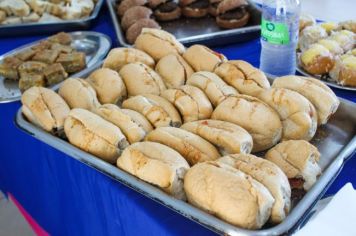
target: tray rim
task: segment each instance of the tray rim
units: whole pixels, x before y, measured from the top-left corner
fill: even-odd
[[[221,234],[236,235],[244,234],[245,235],[277,235],[294,231],[305,219],[314,206],[337,176],[341,170],[348,157],[351,157],[356,151],[356,135],[342,148],[335,158],[324,171],[316,183],[308,192],[282,223],[267,229],[257,230],[247,230],[234,226],[215,217],[185,202],[176,199],[166,194],[159,189],[147,183],[92,155],[83,151],[63,140],[46,132],[25,120],[22,114],[22,108],[19,108],[14,121],[16,126],[21,130],[48,145],[53,147],[71,157],[91,167],[155,201],[217,233]],[[339,97],[340,103],[356,108],[356,103]],[[97,63],[93,69],[100,67],[101,63]]]
[[[79,24],[87,23],[94,19],[98,17],[100,11],[103,4],[104,0],[98,0],[90,16],[84,18],[72,20],[65,20],[57,22],[33,22],[17,24],[14,24],[0,25],[0,31],[6,30],[7,29],[20,28],[24,27],[25,28],[37,27],[46,26],[60,25]]]
[[[203,34],[176,39],[180,42],[184,44],[198,43],[202,43],[203,40],[213,39],[215,38],[226,37],[227,34],[234,34],[232,35],[240,34],[256,32],[260,30],[260,25],[254,25],[256,26],[251,26],[234,29],[230,29],[222,30],[218,32],[208,33],[210,34]],[[106,4],[109,10],[109,12],[111,16],[112,24],[113,22],[116,37],[120,45],[126,47],[132,47],[134,46],[128,43],[127,43],[120,25],[119,24],[118,18],[114,9],[113,4],[114,0],[106,0]],[[248,0],[250,4],[251,5],[255,8],[259,10],[260,10],[260,8],[257,4],[252,1]]]
[[[97,36],[98,38],[102,38],[106,40],[108,44],[108,47],[104,50],[102,54],[98,55],[93,64],[89,66],[84,69],[83,70],[71,75],[70,77],[81,77],[81,76],[86,74],[93,69],[92,68],[92,67],[99,63],[102,63],[102,59],[107,55],[112,46],[112,42],[110,37],[107,35],[99,32],[93,31],[74,31],[72,32],[67,32],[71,35],[75,35],[79,34],[93,36]],[[48,38],[49,37],[45,37],[40,39],[26,44],[11,50],[1,55],[0,56],[0,61],[1,61],[8,56],[9,56],[19,51],[23,50],[32,46]],[[6,99],[0,100],[0,104],[4,103],[8,103],[18,101],[21,99],[21,96],[17,97],[9,98]],[[48,88],[54,90],[58,89],[61,84],[63,81],[59,83]]]

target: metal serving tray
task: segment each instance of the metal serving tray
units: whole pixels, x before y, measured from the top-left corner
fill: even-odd
[[[82,77],[83,75],[87,75],[93,65],[104,58],[108,52],[111,47],[111,39],[107,35],[100,33],[88,31],[71,32],[70,34],[73,39],[71,46],[75,48],[78,51],[84,52],[86,55],[87,68],[77,73],[69,75],[71,77]],[[21,93],[18,86],[18,81],[10,80],[0,76],[0,103],[5,103],[15,101],[21,100]],[[43,39],[30,43],[20,47],[0,56],[0,64],[7,57],[15,54],[38,43]],[[58,89],[60,84],[58,84],[51,87],[53,89]]]
[[[340,99],[341,103],[339,108],[328,123],[328,124],[318,129],[317,134],[311,142],[317,146],[322,155],[320,162],[323,173],[316,183],[294,208],[284,221],[278,225],[274,226],[266,226],[260,230],[248,230],[236,227],[217,218],[183,201],[174,198],[168,195],[159,189],[139,179],[96,157],[77,148],[66,141],[46,132],[27,121],[22,114],[21,108],[17,113],[15,120],[17,127],[32,136],[65,153],[79,161],[122,183],[140,193],[198,223],[220,234],[233,235],[256,235],[263,236],[278,235],[286,233],[290,233],[297,229],[301,223],[305,221],[309,213],[317,202],[323,195],[329,186],[338,175],[347,159],[355,152],[356,144],[356,104],[341,98]],[[100,67],[102,63],[98,63],[87,72],[87,75],[91,72]]]
[[[182,43],[186,45],[189,45],[197,43],[204,44],[210,46],[214,46],[246,41],[260,36],[260,30],[261,10],[256,4],[249,0],[251,17],[248,24],[244,27],[236,29],[225,30],[218,27],[213,17],[209,16],[200,19],[184,18],[185,17],[169,22],[159,22],[162,29],[171,33]],[[107,0],[107,3],[114,26],[117,38],[120,45],[127,47],[133,46],[126,41],[125,34],[120,25],[118,16],[116,14],[116,0]]]
[[[60,31],[70,31],[82,29],[88,29],[97,17],[103,4],[104,0],[98,0],[95,5],[93,11],[90,16],[85,18],[73,20],[64,20],[60,22],[39,22],[15,24],[0,25],[0,37],[5,37],[25,35],[31,35],[41,33],[46,33],[46,34],[59,32]]]

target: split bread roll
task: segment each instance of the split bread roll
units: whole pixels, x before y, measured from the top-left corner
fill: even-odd
[[[317,114],[315,109],[313,105],[303,96],[298,93],[288,89],[280,88],[271,88],[260,93],[258,98],[267,104],[271,107],[278,113],[280,117],[282,122],[283,128],[282,140],[297,140],[302,139],[308,141],[312,139],[316,132],[317,128]]]
[[[116,126],[119,127],[126,137],[130,144],[137,142],[142,141],[148,132],[152,130],[153,128],[149,122],[144,116],[137,112],[132,110],[128,114],[126,109],[121,109],[117,106],[113,104],[104,104],[97,108],[94,112],[106,120],[112,123]]]
[[[240,60],[231,60],[221,64],[213,71],[229,85],[235,88],[239,93],[248,95],[252,96],[256,96],[263,91],[270,88],[270,84],[264,73],[260,70],[254,67],[250,64],[244,61]]]
[[[95,89],[99,102],[102,104],[110,103],[115,104],[121,104],[124,99],[126,98],[127,94],[126,87],[122,79],[116,71],[106,68],[100,68],[91,73],[87,79],[87,82]]]
[[[326,85],[319,80],[307,77],[295,76],[284,76],[275,79],[273,83],[272,87],[277,88],[284,88],[292,90],[299,93],[305,97],[313,104],[316,109],[318,118],[318,125],[322,125],[327,123],[328,119],[337,111],[340,102],[332,90]]]
[[[121,151],[127,147],[128,143],[125,136],[124,136],[119,128],[95,114],[89,111],[80,108],[76,108],[71,110],[64,123],[64,130],[69,142],[75,146],[100,158],[110,163],[115,163]]]
[[[137,61],[136,63],[131,63],[123,66],[119,73],[123,79],[125,83],[127,90],[129,96],[133,96],[147,93],[148,94],[152,94],[161,95],[162,91],[166,89],[166,87],[163,81],[159,75],[152,69],[146,65]]]
[[[193,46],[189,47],[183,55],[184,59],[192,66],[195,71],[206,71],[213,72],[216,66],[217,66],[221,63],[227,61],[226,57],[222,54],[216,52],[205,46],[201,45],[191,45]]]
[[[40,87],[32,87],[23,93],[21,98],[22,106],[22,111],[26,118],[32,123],[36,125],[49,132],[55,133],[55,134],[59,133],[60,134],[63,130],[64,121],[68,114],[70,110],[69,106],[66,103],[58,94],[51,90],[46,88]]]
[[[291,205],[291,190],[287,176],[283,172],[277,165],[272,162],[266,160],[249,154],[232,154],[234,155],[225,156],[217,160],[218,163],[223,163],[228,165],[241,171],[250,176],[264,185],[270,192],[275,200],[272,210],[270,220],[273,223],[277,224],[283,221],[289,213]]]
[[[231,122],[240,126],[250,133],[253,139],[253,147],[252,152],[257,152],[265,150],[277,144],[282,135],[282,123],[277,113],[270,107],[257,98],[245,95],[235,95],[226,98],[223,102],[218,105],[211,116],[212,119],[221,120]]]
[[[180,116],[178,112],[172,104],[164,98],[154,95],[144,94],[146,95],[138,95],[130,98],[124,101],[122,105],[123,108],[134,110],[140,113],[147,118],[148,121],[155,127],[170,126],[179,127],[182,123]]]
[[[220,155],[216,148],[210,143],[204,139],[197,135],[188,131],[179,128],[169,127],[161,127],[152,131],[146,136],[145,140],[160,143],[170,147],[180,153],[187,161],[191,165],[201,162],[217,159]]]
[[[161,96],[165,98],[173,104],[179,110],[184,122],[188,122],[197,120],[210,118],[211,114],[213,110],[212,106],[209,100],[206,96],[203,91],[196,87],[189,85],[185,85],[175,89],[168,89],[162,92]]]
[[[214,161],[199,163],[190,168],[186,174],[184,180],[184,188],[189,203],[236,226],[248,229],[259,229],[266,223],[270,216],[272,207],[274,203],[274,199],[269,191],[262,184],[240,171],[228,165]]]
[[[179,128],[181,128],[196,134],[208,141],[216,146],[222,155],[232,154],[237,153],[244,153],[246,154],[251,152],[253,146],[253,142],[252,137],[246,130],[239,126],[235,124],[229,122],[217,120],[198,120],[200,121],[189,122],[184,124]]]
[[[97,98],[96,92],[87,81],[79,78],[67,78],[62,84],[58,92],[61,97],[66,101],[70,108],[82,108],[88,110],[93,110],[100,105],[100,104]]]
[[[185,84],[186,81],[194,72],[190,65],[180,56],[177,54],[169,54],[159,60],[155,68],[156,72],[160,75],[164,82],[168,89],[169,88],[177,88]]]
[[[137,38],[135,42],[134,47],[143,51],[150,55],[156,62],[165,56],[173,53],[176,54],[181,54],[185,51],[185,47],[179,42],[176,39],[173,35],[165,31],[158,29],[143,28],[141,34]]]
[[[117,71],[118,73],[123,66],[131,63],[140,62],[150,67],[150,68],[154,68],[155,64],[153,58],[146,53],[140,50],[133,48],[115,48],[109,51],[109,53],[104,61],[103,66],[104,68],[108,68]]]
[[[321,172],[320,166],[318,165],[320,154],[317,148],[311,144],[306,141],[302,140],[288,140],[290,141],[285,141],[277,145],[266,153],[265,158],[279,166],[287,176],[290,181],[292,189],[304,188],[304,190],[309,190],[313,186]],[[296,180],[303,180],[301,182]],[[299,186],[298,182],[302,184]],[[294,185],[297,183],[298,185]]]
[[[185,159],[176,151],[162,144],[151,142],[139,142],[133,144],[126,148],[117,161],[117,166],[135,176],[149,183],[157,186],[167,193],[179,199],[185,199],[185,194],[183,190],[183,182],[184,176],[189,167],[189,166]]]
[[[189,85],[191,85],[200,88],[207,96],[214,107],[215,107],[223,101],[227,96],[239,94],[238,93],[233,87],[227,85],[220,77],[215,74],[211,72],[204,71],[200,71],[193,74],[188,78],[187,83]]]

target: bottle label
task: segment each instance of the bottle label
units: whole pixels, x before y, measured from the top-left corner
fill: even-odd
[[[261,30],[261,36],[263,40],[268,42],[274,44],[282,45],[289,44],[290,40],[289,34],[288,25],[287,25],[283,23],[277,23],[269,21],[263,18],[262,17]]]

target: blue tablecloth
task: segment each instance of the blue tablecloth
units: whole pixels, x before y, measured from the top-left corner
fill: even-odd
[[[147,198],[143,196],[89,167],[19,131],[15,126],[13,120],[16,112],[20,106],[19,102],[7,104],[0,104],[0,190],[11,193],[43,228],[51,234],[56,235],[191,235],[213,235],[214,233]],[[259,61],[260,44],[258,39],[249,42],[216,48],[230,59],[243,59],[258,67]],[[346,182],[352,182],[356,187],[356,158],[351,158],[326,194],[335,194]],[[100,16],[91,30],[105,33],[111,37],[115,47],[117,44],[112,23],[105,5],[102,10]],[[2,38],[0,35],[0,54],[45,36],[37,36]],[[356,102],[356,93],[335,90],[337,95]]]

